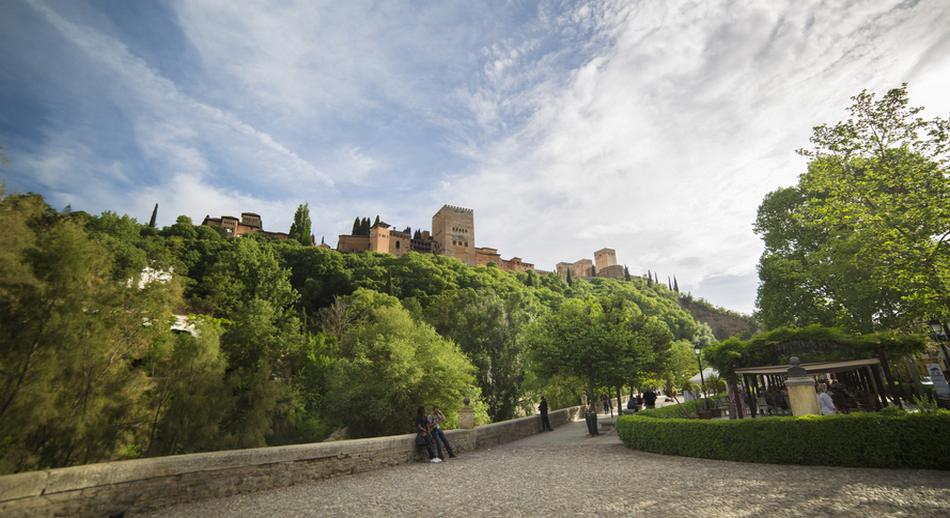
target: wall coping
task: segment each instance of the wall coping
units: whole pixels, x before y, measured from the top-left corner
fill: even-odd
[[[355,455],[372,456],[373,452],[400,449],[415,451],[415,433],[407,434],[326,442],[197,453],[115,461],[6,475],[0,476],[0,503],[20,499],[151,479],[200,472],[207,472],[252,466],[273,464],[334,457],[344,458]],[[479,426],[472,429],[445,430],[448,436],[483,435],[489,436],[521,423],[539,419],[534,415]],[[578,407],[569,407],[550,412],[550,414],[567,413],[569,418]]]

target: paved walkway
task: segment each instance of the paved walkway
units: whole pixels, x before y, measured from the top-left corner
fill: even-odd
[[[492,448],[463,454],[442,464],[417,463],[284,488],[167,508],[153,515],[179,517],[254,516],[453,516],[500,517],[523,516],[816,516],[950,516],[950,473],[920,470],[888,470],[751,464],[657,455],[626,449],[614,433],[589,439],[583,422],[576,422],[553,431]]]

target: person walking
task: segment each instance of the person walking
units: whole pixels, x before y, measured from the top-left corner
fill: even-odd
[[[444,460],[442,449],[443,443],[450,458],[456,457],[440,425],[440,423],[446,418],[437,406],[433,405],[428,420],[429,428],[432,439],[435,443],[437,451],[437,455],[439,459]]]
[[[607,415],[609,410],[610,410],[610,402],[609,398],[607,394],[602,394],[601,399],[605,416]],[[610,413],[612,417],[612,412],[610,412]]]
[[[428,420],[425,413],[425,409],[424,405],[420,405],[417,410],[417,415],[415,419],[416,436],[415,443],[417,447],[424,447],[427,453],[429,461],[433,463],[443,462],[442,460],[435,456],[432,447],[431,436],[428,427]]]
[[[542,396],[540,402],[538,409],[540,413],[542,427],[542,431],[553,431],[550,422],[548,414],[548,404],[544,396]]]
[[[833,400],[827,391],[827,386],[824,382],[818,385],[818,393],[817,397],[819,405],[819,411],[821,415],[833,415],[837,413]]]

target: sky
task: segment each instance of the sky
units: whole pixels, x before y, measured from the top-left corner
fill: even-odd
[[[762,243],[751,227],[764,194],[795,183],[807,164],[794,150],[807,146],[812,126],[843,119],[851,96],[864,89],[881,92],[909,82],[911,102],[933,115],[950,115],[950,1],[812,1],[428,2],[167,0],[162,2],[111,0],[56,2],[6,0],[0,3],[0,143],[8,161],[0,169],[6,192],[39,192],[55,207],[99,213],[108,209],[146,221],[157,202],[159,225],[171,224],[180,213],[195,219],[259,212],[266,230],[287,231],[298,203],[309,202],[316,235],[335,247],[337,234],[349,233],[355,216],[377,216],[397,227],[430,228],[431,217],[444,203],[475,209],[476,242],[551,270],[557,262],[591,258],[594,250],[610,246],[634,274],[656,271],[662,279],[675,274],[681,289],[738,312],[753,312]]]

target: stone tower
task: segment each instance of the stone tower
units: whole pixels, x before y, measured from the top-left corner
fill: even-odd
[[[610,266],[616,265],[617,263],[615,250],[610,248],[603,248],[594,252],[595,265],[598,272]]]
[[[455,257],[470,265],[476,265],[474,218],[474,210],[445,204],[432,218],[432,237],[435,244],[434,251],[439,254]]]

